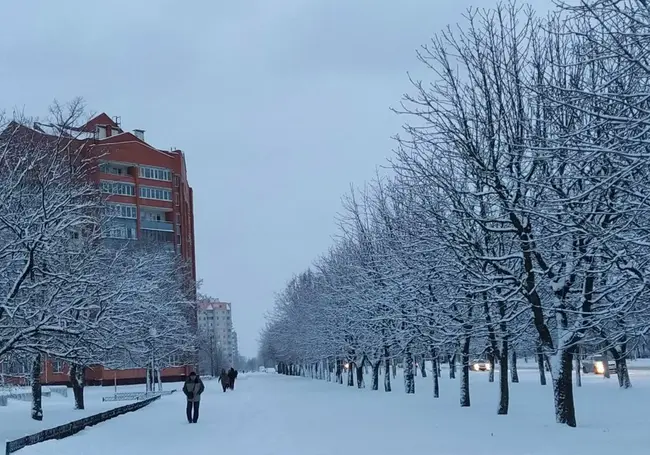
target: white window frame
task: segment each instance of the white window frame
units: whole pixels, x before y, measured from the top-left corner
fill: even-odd
[[[154,187],[144,186],[140,186],[140,198],[147,199],[158,200],[162,201],[171,202],[172,198],[171,190],[166,188]]]
[[[102,162],[99,166],[100,172],[107,174],[123,176],[128,175],[128,166],[119,165],[108,162]]]
[[[137,232],[136,228],[123,225],[113,225],[109,226],[105,237],[115,239],[137,240]]]
[[[100,184],[101,192],[105,194],[117,195],[128,196],[135,196],[135,185],[129,183],[123,182],[105,180],[101,180]],[[124,191],[127,187],[131,191]]]
[[[141,210],[141,219],[143,220],[157,222],[168,222],[165,218],[164,212],[149,211],[145,211]],[[157,218],[160,217],[160,219]]]
[[[139,176],[144,179],[172,182],[172,173],[169,169],[153,167],[149,166],[139,166]]]
[[[60,374],[64,373],[65,363],[64,361],[56,359],[51,361],[52,368],[52,372],[55,374]]]
[[[130,204],[109,204],[110,209],[109,210],[110,215],[116,218],[133,219],[137,219],[137,206]]]

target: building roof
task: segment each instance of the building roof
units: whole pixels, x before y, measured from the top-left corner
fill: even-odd
[[[102,113],[89,120],[86,124],[79,128],[79,131],[84,132],[94,132],[97,125],[100,125],[104,126],[109,125],[112,127],[119,128],[119,125],[105,113]]]
[[[223,310],[230,310],[232,305],[228,302],[222,302],[218,300],[201,300],[197,302],[198,308],[200,311]]]

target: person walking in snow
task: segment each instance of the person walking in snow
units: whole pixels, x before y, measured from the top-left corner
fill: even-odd
[[[205,388],[201,379],[195,372],[191,372],[184,384],[183,391],[187,398],[187,403],[186,412],[188,423],[197,423],[199,416],[200,397]]]
[[[219,380],[222,386],[223,390],[225,393],[230,384],[230,381],[229,376],[225,369],[222,369],[221,373],[219,377]]]
[[[235,379],[237,378],[238,373],[235,369],[231,367],[228,373],[229,382],[229,386],[231,390],[234,390]]]

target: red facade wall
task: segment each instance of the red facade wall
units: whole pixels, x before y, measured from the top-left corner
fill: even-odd
[[[176,211],[180,214],[181,233],[180,254],[186,260],[190,261],[192,277],[196,281],[195,246],[193,208],[193,195],[187,177],[184,154],[181,150],[169,151],[163,151],[150,146],[130,133],[126,132],[100,140],[92,140],[89,149],[89,155],[102,160],[135,165],[143,165],[170,169],[173,173],[172,182],[166,182],[140,178],[137,172],[124,176],[100,173],[96,165],[93,174],[93,179],[98,182],[103,180],[121,181],[136,184],[135,197],[111,195],[108,199],[114,202],[161,208],[171,210],[171,214],[167,220],[173,222],[174,228],[174,239],[179,234],[174,218]],[[167,188],[172,190],[172,202],[139,198],[139,185]],[[98,116],[105,119],[109,118],[106,114]],[[140,230],[140,221],[138,217],[138,231]],[[95,118],[90,123],[98,124]],[[178,187],[175,180],[179,181]]]
[[[195,250],[193,217],[192,190],[188,182],[183,152],[179,150],[173,151],[163,151],[155,148],[137,138],[133,133],[125,132],[120,134],[116,124],[105,114],[100,114],[83,127],[82,131],[93,132],[98,125],[108,126],[111,130],[108,138],[87,140],[88,148],[88,156],[94,159],[91,177],[97,184],[101,180],[119,181],[131,183],[136,186],[135,196],[111,195],[108,200],[118,203],[133,204],[138,206],[164,208],[172,211],[165,214],[168,221],[172,222],[174,227],[174,244],[176,249],[176,237],[178,233],[175,217],[176,212],[180,213],[181,235],[180,254],[186,260],[191,261],[192,280],[196,280]],[[109,385],[117,381],[118,384],[134,384],[146,382],[146,371],[142,369],[111,370],[96,364],[86,370],[86,383],[93,385]],[[99,161],[108,161],[134,165],[141,165],[171,169],[173,175],[171,182],[140,178],[136,168],[131,169],[129,175],[118,175],[99,173]],[[139,185],[167,188],[172,190],[172,202],[139,198]],[[41,379],[44,384],[69,384],[67,366],[60,372],[54,372],[50,361],[46,361]],[[192,370],[190,365],[162,369],[161,376],[163,381],[182,381]],[[137,220],[137,231],[140,236],[140,216]],[[191,319],[194,326],[196,317]]]
[[[99,365],[92,365],[86,369],[85,376],[85,383],[92,386],[101,385],[105,386],[117,384],[118,385],[141,384],[146,383],[146,372],[145,368],[112,370]],[[47,361],[44,364],[41,376],[41,381],[43,385],[69,385],[68,366],[64,365],[61,372],[53,372],[53,362]],[[193,369],[191,366],[178,366],[161,369],[161,377],[164,382],[176,382],[183,381]]]
[[[135,196],[110,195],[109,200],[114,202],[169,209],[172,211],[165,215],[174,227],[174,244],[176,248],[177,228],[174,215],[178,210],[180,214],[181,233],[180,254],[185,259],[191,261],[192,280],[196,281],[195,246],[192,190],[188,182],[184,156],[182,150],[164,151],[154,148],[131,133],[119,133],[118,125],[103,112],[77,131],[92,133],[98,125],[107,127],[109,137],[102,139],[92,139],[80,140],[78,144],[86,146],[87,157],[94,160],[90,174],[93,181],[108,180],[132,183],[136,185]],[[117,175],[100,173],[98,165],[100,160],[165,168],[169,169],[173,172],[172,182],[167,182],[142,178],[135,171],[130,175]],[[98,365],[87,368],[85,380],[89,384],[112,384],[117,380],[118,384],[144,383],[146,379],[145,369],[110,370]],[[42,384],[69,384],[68,367],[64,366],[61,371],[54,371],[52,362],[45,360],[41,377]],[[172,190],[172,202],[139,198],[138,185],[168,188]],[[163,381],[176,381],[184,379],[194,367],[182,366],[163,369],[161,374]],[[5,381],[26,382],[23,377],[12,378],[5,376]],[[138,235],[140,235],[140,217],[137,221]],[[192,324],[196,325],[195,313],[192,318]]]

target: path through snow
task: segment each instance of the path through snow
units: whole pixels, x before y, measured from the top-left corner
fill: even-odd
[[[441,398],[436,400],[431,397],[431,378],[418,378],[417,395],[405,395],[400,380],[394,381],[394,393],[358,389],[321,381],[268,374],[252,374],[239,379],[234,392],[223,393],[216,381],[206,381],[206,391],[202,400],[200,421],[196,424],[188,424],[184,417],[185,399],[180,393],[165,397],[142,410],[122,416],[60,441],[52,441],[26,448],[18,455],[42,455],[69,454],[81,455],[148,454],[163,455],[225,453],[248,455],[333,455],[347,452],[380,455],[394,455],[398,453],[435,453],[443,455],[539,455],[612,454],[624,446],[631,453],[645,453],[650,442],[647,426],[647,411],[650,407],[650,375],[633,375],[635,389],[619,390],[614,379],[607,381],[600,377],[584,377],[584,387],[576,390],[579,428],[571,429],[553,423],[552,390],[536,383],[537,373],[521,371],[521,383],[511,385],[511,416],[496,416],[498,385],[488,383],[486,373],[472,373],[472,407],[461,409],[458,404],[457,381],[441,380]]]

